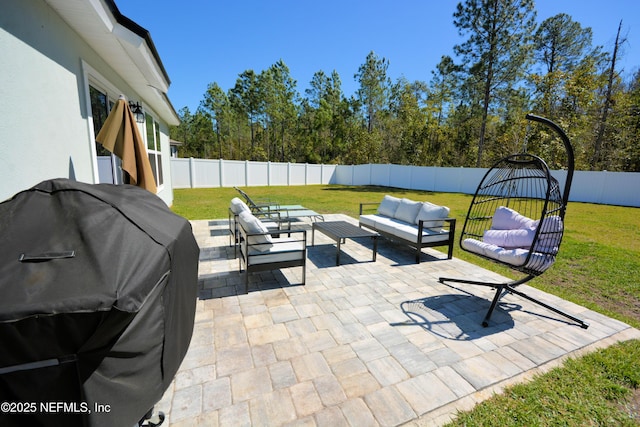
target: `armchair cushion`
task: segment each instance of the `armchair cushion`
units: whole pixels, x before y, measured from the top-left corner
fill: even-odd
[[[238,219],[241,225],[248,234],[263,233],[270,233],[266,226],[248,211],[243,211],[238,215]],[[261,251],[268,251],[273,246],[271,234],[259,234],[257,235],[248,236],[248,243],[253,247]]]
[[[264,264],[300,260],[306,256],[304,251],[305,247],[304,242],[299,239],[291,238],[283,238],[279,239],[275,239],[272,247],[267,251],[260,251],[260,247],[264,245],[250,246],[248,249],[248,255],[250,259],[250,263],[254,265],[259,264]]]
[[[237,215],[244,211],[250,211],[250,210],[246,203],[244,202],[240,199],[236,197],[231,200],[230,208],[233,213]]]

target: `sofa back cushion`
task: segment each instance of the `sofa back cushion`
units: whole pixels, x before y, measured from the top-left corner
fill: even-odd
[[[266,233],[269,231],[266,226],[248,211],[243,211],[238,216],[238,220],[243,228],[248,234],[257,233]],[[248,243],[251,245],[255,245],[254,248],[261,251],[268,251],[273,246],[271,234],[248,237]]]
[[[417,202],[404,198],[400,202],[398,207],[394,215],[394,218],[408,223],[413,225],[416,221],[416,217],[422,206],[422,202]]]
[[[378,214],[386,216],[393,218],[395,215],[396,211],[400,205],[401,199],[389,195],[385,195],[382,201],[378,207]]]
[[[421,207],[415,219],[415,224],[418,224],[420,220],[427,221],[431,221],[425,223],[425,227],[430,228],[436,228],[444,226],[444,221],[432,221],[435,220],[444,219],[448,217],[449,213],[449,208],[445,206],[441,206],[428,202],[423,202]]]
[[[247,206],[245,202],[240,199],[236,197],[231,200],[230,208],[233,213],[237,215],[244,211],[250,211],[249,207]]]

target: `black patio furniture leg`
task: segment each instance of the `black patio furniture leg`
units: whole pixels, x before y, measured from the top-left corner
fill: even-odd
[[[533,298],[524,293],[518,291],[511,286],[507,286],[507,291],[537,304],[557,314],[559,314],[579,324],[581,328],[586,329],[590,326],[590,324],[572,315],[562,311],[555,307],[549,305],[543,302]]]
[[[372,236],[373,242],[373,262],[375,262],[377,257],[377,252],[378,236]]]
[[[555,313],[563,316],[579,324],[581,328],[586,329],[589,327],[589,323],[545,303],[515,289],[516,286],[523,284],[531,280],[537,276],[529,275],[521,279],[505,283],[496,283],[476,281],[452,278],[440,277],[438,282],[445,284],[448,282],[487,286],[493,287],[497,288],[496,293],[482,323],[483,327],[487,327],[492,313],[500,299],[504,294],[511,293],[518,295],[525,299],[541,306]]]
[[[483,328],[484,327],[488,327],[490,318],[499,300],[502,296],[503,294],[504,286],[499,286],[496,288],[496,292],[489,308],[482,323]]]

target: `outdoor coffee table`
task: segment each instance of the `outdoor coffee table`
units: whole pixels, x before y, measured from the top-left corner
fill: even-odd
[[[312,225],[312,247],[314,244],[314,236],[316,229],[335,241],[337,245],[336,260],[336,265],[339,265],[341,249],[341,243],[345,241],[348,238],[352,239],[355,238],[370,237],[373,241],[373,261],[376,261],[377,249],[377,239],[380,234],[363,229],[346,221],[327,221],[323,222],[314,222]]]

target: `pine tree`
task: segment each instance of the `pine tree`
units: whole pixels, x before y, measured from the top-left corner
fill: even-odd
[[[510,89],[520,81],[531,59],[531,37],[535,28],[535,13],[533,0],[467,0],[458,4],[454,17],[454,24],[458,29],[461,36],[468,36],[467,40],[454,48],[457,55],[461,56],[464,64],[469,64],[467,84],[475,98],[472,103],[479,102],[481,106],[481,118],[476,166],[481,167],[489,114],[500,100],[498,92]]]

